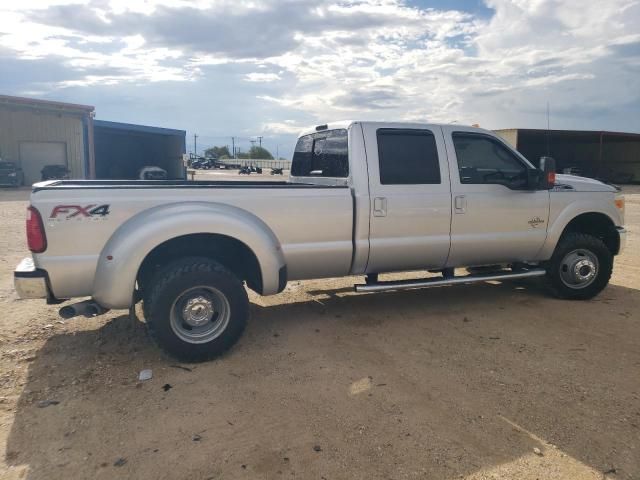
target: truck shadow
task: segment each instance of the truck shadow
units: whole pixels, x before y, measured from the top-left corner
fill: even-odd
[[[640,460],[635,449],[640,439],[640,355],[638,351],[640,291],[612,285],[592,302],[564,302],[547,297],[535,281],[505,284],[480,284],[466,287],[360,295],[350,294],[351,288],[320,290],[301,286],[307,300],[292,304],[287,293],[252,304],[252,318],[241,342],[220,360],[187,366],[163,355],[147,337],[144,325],[123,314],[101,323],[99,328],[52,335],[31,362],[6,446],[6,462],[27,478],[275,478],[294,475],[303,478],[393,478],[416,473],[428,478],[471,478],[492,472],[507,478],[524,478],[536,467],[567,473],[564,478],[582,478],[584,472],[616,471],[616,478],[635,478],[640,472]],[[153,379],[138,383],[139,370],[153,369]]]

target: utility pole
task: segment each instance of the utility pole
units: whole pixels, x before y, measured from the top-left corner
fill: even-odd
[[[256,140],[250,140],[250,142],[252,146],[252,148],[255,147]]]
[[[257,137],[259,141],[259,146],[262,147],[262,142],[263,136],[259,136]]]
[[[235,137],[231,137],[232,141],[232,158],[236,158],[235,141]]]
[[[197,158],[197,134],[194,133],[194,154]]]
[[[547,113],[546,111],[547,119],[547,156],[551,156],[550,151],[550,110],[549,101],[547,101]]]

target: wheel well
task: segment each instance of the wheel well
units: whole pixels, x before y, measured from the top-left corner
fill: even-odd
[[[620,240],[613,221],[606,215],[601,213],[591,212],[579,215],[570,221],[563,232],[563,236],[570,232],[589,234],[601,239],[607,247],[614,255],[618,253],[620,245]]]
[[[183,257],[190,256],[202,256],[215,260],[232,272],[240,279],[247,282],[248,286],[257,293],[262,293],[262,277],[259,263],[253,251],[244,243],[236,239],[224,235],[203,233],[175,237],[157,246],[147,255],[140,266],[136,280],[138,285],[138,290],[143,291],[155,273],[169,263]]]

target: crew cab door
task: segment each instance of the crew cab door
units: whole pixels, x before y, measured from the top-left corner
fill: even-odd
[[[370,207],[370,247],[367,268],[368,273],[443,267],[446,262],[450,245],[451,200],[449,180],[449,169],[440,126],[411,125],[401,124],[396,128],[389,124],[364,123],[363,127],[369,176]]]
[[[535,259],[546,238],[549,209],[549,192],[545,190],[528,190],[526,186],[527,169],[533,168],[524,158],[495,136],[471,127],[444,126],[443,130],[451,169],[451,183],[453,210],[451,226],[451,249],[447,266],[468,266],[515,262]]]

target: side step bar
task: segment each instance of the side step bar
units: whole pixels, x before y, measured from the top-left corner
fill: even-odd
[[[470,275],[448,278],[437,277],[425,279],[399,280],[393,281],[385,281],[367,284],[356,284],[354,287],[356,292],[372,292],[400,290],[424,288],[473,283],[496,280],[504,280],[528,278],[542,276],[546,274],[546,270],[539,268],[528,270],[491,274]]]

